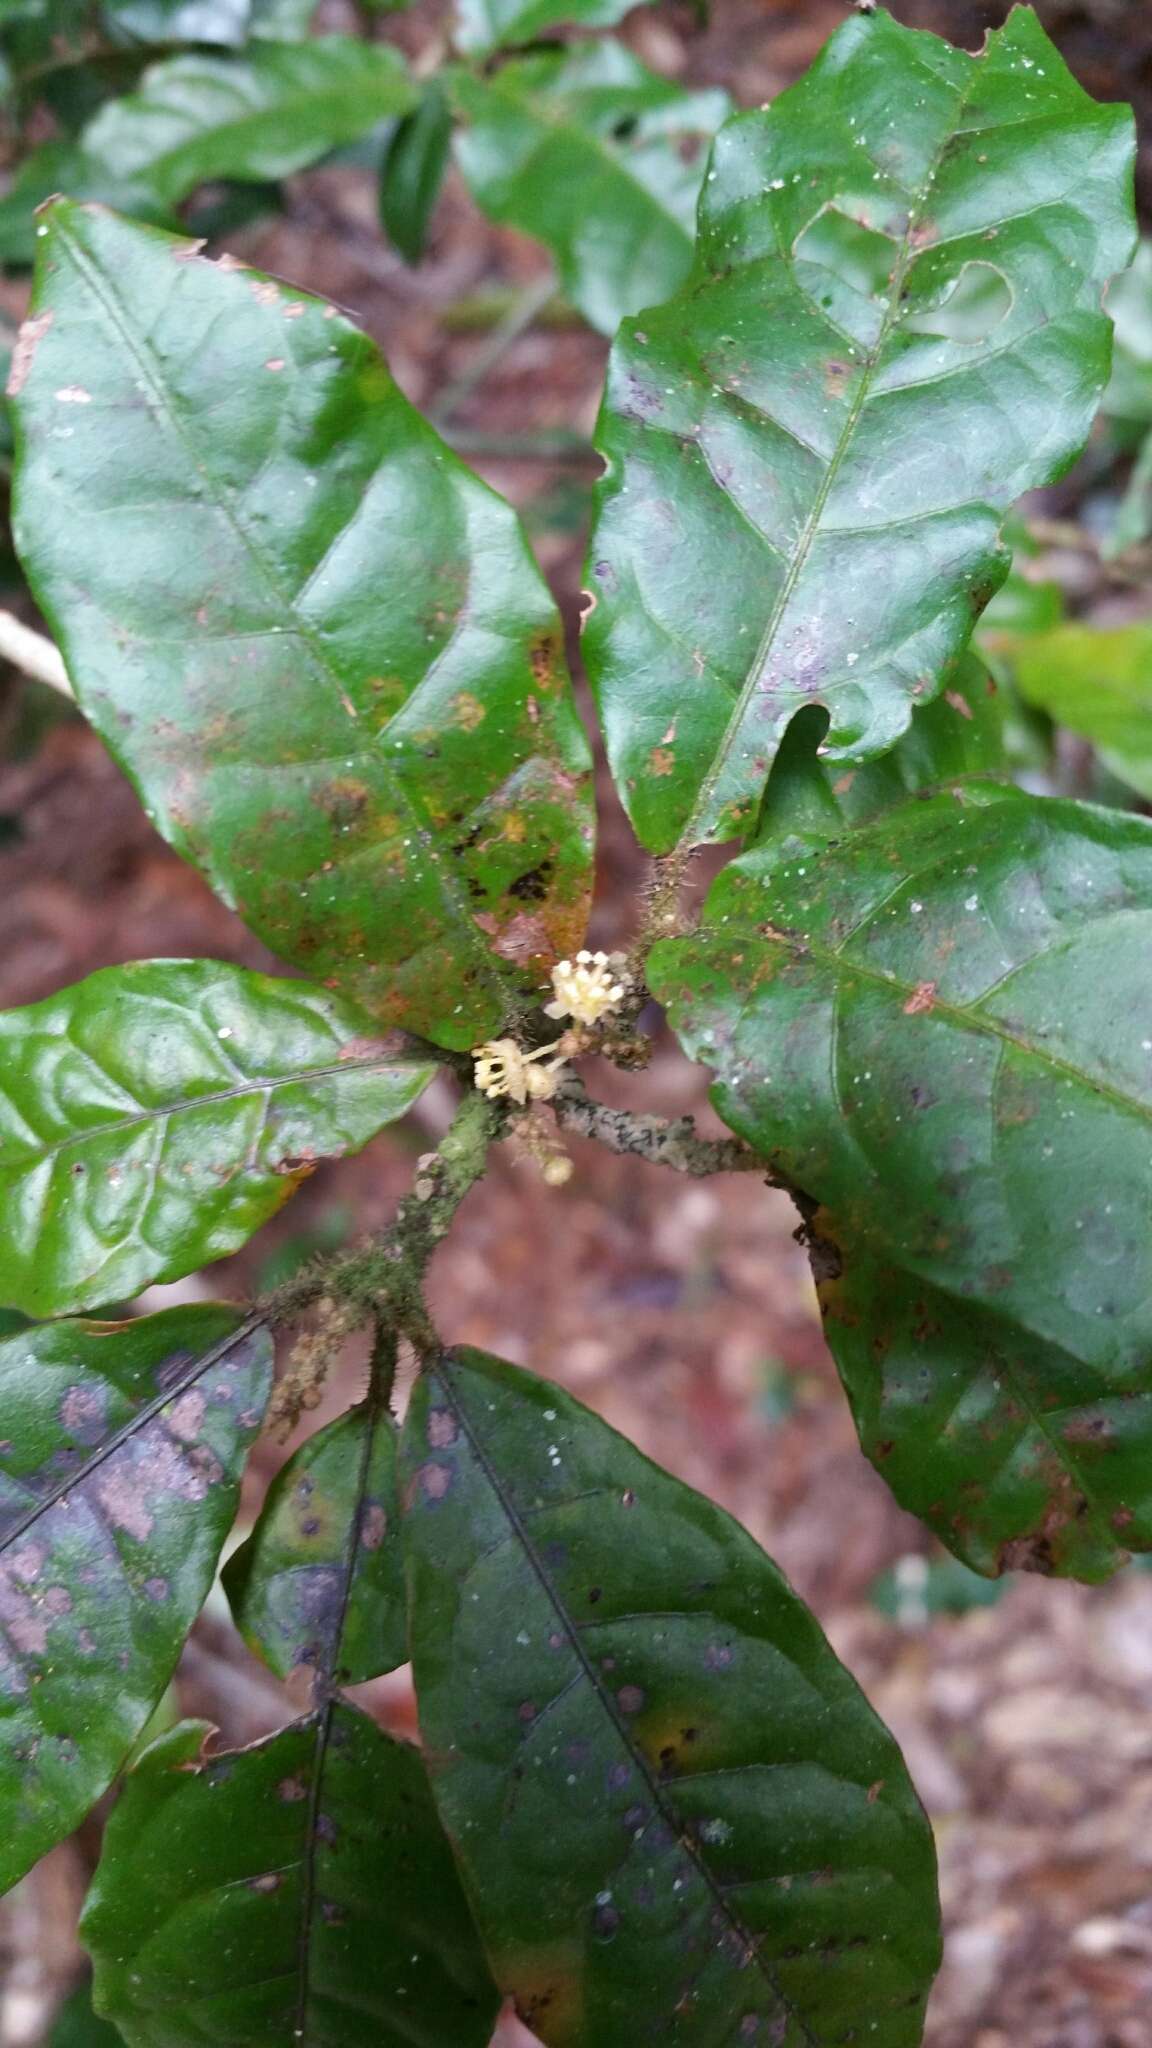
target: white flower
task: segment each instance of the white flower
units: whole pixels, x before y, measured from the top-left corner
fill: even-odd
[[[534,1064],[552,1054],[553,1048],[547,1046],[528,1054],[511,1039],[506,1038],[486,1043],[473,1051],[475,1086],[490,1099],[507,1096],[521,1106],[529,1100],[549,1100],[556,1092],[558,1070],[564,1063],[563,1058],[553,1058],[549,1066],[543,1067]]]
[[[569,1016],[586,1025],[594,1025],[608,1012],[615,1008],[625,995],[625,983],[615,979],[615,973],[605,952],[581,950],[574,961],[563,960],[551,971],[556,1000],[545,1007],[545,1015],[555,1019]]]

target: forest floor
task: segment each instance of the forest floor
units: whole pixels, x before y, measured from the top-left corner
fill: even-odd
[[[1132,1568],[1103,1591],[1020,1580],[991,1605],[929,1616],[918,1596],[918,1572],[938,1553],[865,1464],[823,1342],[810,1278],[785,1198],[736,1177],[694,1184],[576,1142],[577,1172],[564,1190],[544,1192],[535,1169],[501,1153],[434,1262],[431,1293],[446,1338],[486,1347],[562,1382],[668,1467],[737,1514],[776,1557],[899,1738],[938,1835],[950,1947],[930,2015],[929,2048],[1152,2048],[1152,1575]],[[152,955],[207,956],[275,965],[150,830],[132,793],[81,722],[36,705],[37,742],[11,676],[0,691],[0,730],[23,741],[0,771],[0,1003],[29,1002],[110,962]],[[381,343],[407,395],[426,408],[474,378],[486,347],[485,306],[526,289],[542,270],[539,250],[482,222],[454,184],[440,206],[429,259],[413,273],[381,241],[369,176],[330,168],[291,181],[289,211],[232,236],[235,253],[347,306]],[[453,425],[476,468],[517,503],[570,621],[574,617],[592,464],[508,455],[507,437],[592,430],[606,346],[573,319],[536,323],[457,402]],[[847,12],[840,0],[718,0],[704,28],[684,6],[634,14],[627,37],[654,68],[759,104],[793,79]],[[437,1083],[411,1120],[353,1160],[318,1171],[289,1210],[240,1257],[213,1268],[195,1285],[226,1297],[265,1282],[272,1268],[335,1237],[381,1226],[452,1108],[447,1084]],[[72,1928],[97,1844],[93,1826],[52,1854],[0,1909],[0,2048],[35,2048],[79,1961]],[[255,1665],[214,1603],[196,1630],[178,1679],[181,1710],[214,1719],[229,1740],[251,1740],[287,1717],[282,1689]],[[1152,4],[1144,0],[1040,8],[1087,84],[1103,97],[1138,96],[1152,138]],[[613,946],[629,936],[645,867],[602,776],[605,809],[594,942]],[[601,1092],[670,1114],[707,1111],[704,1078],[661,1039],[645,1076],[610,1078]],[[1007,10],[960,0],[896,0],[897,17],[971,44]],[[364,1689],[365,1701],[389,1727],[412,1732],[412,1695],[403,1674]],[[323,1422],[355,1393],[362,1364],[350,1355],[313,1422]],[[896,1619],[875,1600],[876,1580],[895,1566],[903,1589]],[[387,25],[413,49],[427,33],[418,10]],[[261,1486],[285,1452],[264,1444],[253,1462]],[[532,2041],[511,2019],[498,2037],[505,2048]],[[18,313],[22,287],[8,283],[0,301]]]

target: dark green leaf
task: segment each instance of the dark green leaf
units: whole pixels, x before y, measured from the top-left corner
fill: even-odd
[[[1152,799],[1152,625],[1142,622],[1107,630],[1068,622],[1045,633],[1011,638],[1002,644],[1023,699],[1058,722],[1096,744],[1102,763],[1115,775],[1146,798]]]
[[[531,43],[556,26],[573,23],[583,28],[609,27],[619,22],[637,0],[457,0],[457,47],[473,56],[497,47]]]
[[[913,704],[934,693],[1008,564],[998,535],[1003,512],[1021,492],[1059,475],[1084,441],[1109,370],[1110,326],[1100,307],[1102,284],[1132,251],[1132,124],[1125,110],[1089,101],[1029,11],[1019,8],[976,58],[878,14],[846,23],[806,78],[766,110],[738,116],[721,132],[703,191],[696,265],[681,295],[625,327],[614,349],[598,443],[608,465],[590,554],[591,612],[584,641],[617,785],[642,842],[656,852],[747,832],[783,731],[799,709],[814,703],[829,712],[828,759],[852,763],[884,753],[907,726]]]
[[[149,1749],[129,1778],[112,1818],[81,1928],[96,1965],[96,1999],[132,2048],[279,2048],[295,2040],[311,2048],[487,2048],[497,2002],[416,1751],[385,1736],[354,1708],[334,1702],[317,1715],[239,1753],[203,1756],[206,1723],[185,1723]]]
[[[382,224],[391,241],[410,264],[418,264],[424,255],[430,223],[448,163],[453,119],[448,99],[440,82],[434,78],[427,84],[418,107],[401,120],[385,154],[381,169],[380,204]]]
[[[1093,1579],[1107,1576],[1131,1549],[1152,1549],[1152,1245],[1146,1227],[1152,1171],[1152,824],[1129,815],[972,786],[962,793],[909,804],[819,855],[783,864],[767,849],[742,855],[712,889],[700,935],[656,948],[651,979],[688,1051],[717,1071],[714,1099],[723,1117],[802,1192],[828,1331],[865,1448],[904,1505],[923,1517],[964,1561],[988,1574],[1013,1565]]]
[[[590,761],[563,667],[559,621],[512,511],[458,461],[399,393],[371,342],[328,307],[235,265],[208,263],[190,244],[62,201],[45,218],[35,305],[14,372],[19,441],[17,516],[22,559],[63,650],[83,708],[141,787],[157,825],[282,956],[364,1000],[374,1013],[464,1049],[497,1027],[583,934],[590,873]]]
[[[364,1682],[407,1661],[406,1615],[396,1496],[396,1428],[388,1412],[365,1401],[305,1442],[274,1480],[253,1533],[229,1561],[222,1576],[236,1622],[250,1647],[283,1679],[298,1674],[344,1684]]]
[[[800,2048],[853,2036],[885,2048],[917,2044],[938,1948],[932,1837],[897,1750],[805,1609],[751,1538],[720,1510],[663,1472],[558,1388],[476,1352],[450,1353],[417,1386],[402,1443],[413,1655],[421,1719],[440,1811],[458,1854],[499,1983],[549,2048],[634,2048],[639,2033],[694,2048],[737,2042]]]
[[[48,1324],[0,1342],[0,1406],[7,1440],[0,1447],[0,1891],[15,1882],[37,1858],[78,1824],[107,1787],[167,1685],[183,1643],[210,1586],[234,1512],[244,1455],[261,1422],[271,1371],[271,1340],[228,1307],[204,1306],[171,1310],[137,1322]]]
[[[726,94],[716,90],[691,93],[647,70],[631,52],[613,41],[536,54],[506,64],[488,77],[459,73],[454,90],[467,125],[456,139],[460,168],[477,202],[491,218],[535,237],[552,251],[565,289],[592,325],[611,335],[623,315],[674,291],[687,274],[691,257],[695,208],[710,140],[731,106]]]
[[[360,1012],[321,990],[216,962],[143,962],[100,970],[73,988],[0,1018],[0,1298],[35,1315],[63,1313],[130,1296],[155,1280],[171,1280],[236,1249],[280,1207],[319,1158],[353,1151],[409,1108],[435,1073],[373,1035]]]

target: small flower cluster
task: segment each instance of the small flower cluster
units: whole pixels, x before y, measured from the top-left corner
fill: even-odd
[[[557,1069],[565,1064],[563,1058],[552,1058],[547,1066],[536,1065],[553,1051],[549,1046],[527,1054],[512,1039],[505,1038],[488,1042],[474,1051],[475,1086],[490,1099],[506,1096],[521,1106],[529,1100],[547,1100],[555,1093]]]
[[[475,1086],[488,1098],[508,1097],[519,1105],[549,1100],[556,1092],[558,1074],[573,1047],[560,1040],[561,1051],[552,1045],[527,1053],[511,1038],[501,1038],[481,1045],[473,1052]],[[545,1014],[554,1019],[571,1018],[577,1025],[594,1026],[619,1004],[626,992],[625,982],[618,979],[606,953],[581,950],[574,960],[561,960],[551,972],[555,1001],[545,1006]]]
[[[626,985],[617,978],[607,955],[602,951],[580,950],[574,961],[566,960],[559,962],[552,974],[555,1000],[545,1007],[545,1014],[554,1019],[570,1016],[579,1023],[591,1026],[596,1024],[624,998]]]

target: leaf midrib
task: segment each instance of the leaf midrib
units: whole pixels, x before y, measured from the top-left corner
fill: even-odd
[[[953,124],[942,142],[910,214],[889,283],[889,299],[880,331],[866,358],[852,404],[810,512],[798,538],[793,556],[713,759],[703,779],[694,805],[677,839],[675,852],[684,853],[697,843],[717,786],[742,733],[747,710],[820,530],[824,511],[849,451],[887,345],[902,316],[902,288],[914,255],[913,236],[927,206],[949,144],[960,130],[960,124],[980,77],[976,59],[967,84],[958,96]]]
[[[259,1095],[269,1098],[281,1089],[310,1084],[350,1073],[403,1071],[393,1056],[367,1060],[346,1060],[324,1066],[301,1069],[291,1075],[272,1079],[263,1078],[194,1096],[153,1109],[141,1108],[138,1114],[87,1127],[20,1157],[7,1155],[0,1137],[0,1182],[10,1173],[31,1170],[69,1150],[151,1122],[165,1122],[172,1118],[189,1114],[198,1108]]]
[[[431,864],[451,926],[465,937],[468,948],[478,963],[479,977],[490,989],[503,1019],[511,1006],[509,990],[476,926],[452,871],[446,867],[427,814],[410,788],[392,767],[387,753],[379,745],[364,749],[364,734],[347,710],[343,681],[328,659],[321,635],[299,613],[283,588],[274,567],[249,532],[231,494],[199,456],[148,350],[121,319],[115,299],[105,288],[102,274],[58,211],[53,216],[54,229],[127,355],[135,362],[163,418],[192,468],[204,479],[210,501],[236,537],[283,615],[290,617],[348,725],[355,727],[357,751],[366,751],[381,768],[398,809],[406,812]]]
[[[802,2014],[783,1989],[761,1951],[762,1938],[755,1935],[731,1909],[726,1894],[701,1855],[696,1841],[686,1830],[642,1750],[634,1743],[626,1724],[605,1689],[583,1643],[579,1629],[560,1596],[516,1509],[474,1428],[455,1383],[451,1364],[442,1356],[438,1374],[457,1421],[538,1584],[554,1612],[580,1668],[580,1672],[648,1790],[654,1808],[679,1843],[730,1931],[737,1937],[783,2013],[798,2026],[809,2048],[821,2048]]]

